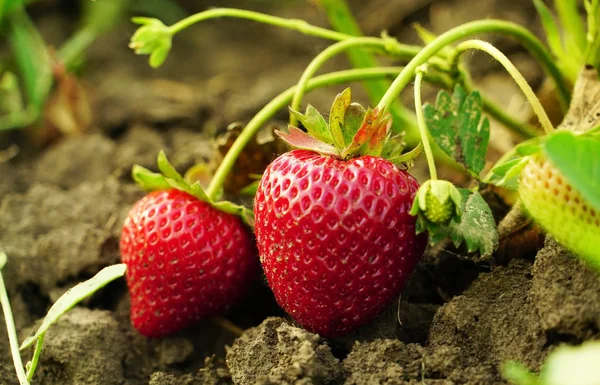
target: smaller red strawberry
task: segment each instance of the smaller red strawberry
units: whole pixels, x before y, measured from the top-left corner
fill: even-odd
[[[220,314],[241,298],[258,273],[258,262],[251,233],[238,216],[244,209],[225,202],[212,203],[203,193],[198,183],[189,185],[168,163],[162,151],[159,157],[159,167],[163,174],[156,174],[138,166],[133,169],[134,179],[144,186],[154,190],[136,203],[129,213],[124,223],[120,244],[122,260],[127,266],[126,276],[131,297],[131,319],[134,326],[141,334],[150,337],[161,337],[175,332],[203,318]]]

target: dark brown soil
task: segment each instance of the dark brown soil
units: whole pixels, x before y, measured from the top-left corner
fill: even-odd
[[[170,338],[149,341],[129,326],[129,301],[124,281],[114,282],[70,312],[50,328],[34,384],[55,385],[147,385],[216,385],[233,384],[322,385],[469,384],[503,384],[499,371],[503,362],[517,359],[536,371],[554,346],[600,337],[600,278],[550,239],[539,253],[509,256],[510,263],[484,262],[457,249],[428,251],[399,300],[373,323],[344,338],[327,341],[296,326],[279,310],[263,280],[250,289],[248,298],[225,317],[247,331],[239,338],[220,323],[208,319]],[[181,172],[200,161],[215,165],[220,156],[216,139],[231,122],[246,121],[274,96],[296,81],[313,55],[327,45],[320,40],[240,21],[225,20],[206,23],[176,38],[172,54],[163,68],[154,71],[125,47],[134,27],[128,25],[101,39],[91,51],[82,77],[95,105],[94,123],[87,134],[65,138],[43,149],[31,147],[23,133],[0,134],[0,150],[15,142],[20,146],[20,155],[0,165],[0,248],[10,256],[4,272],[21,341],[35,328],[52,303],[71,286],[94,275],[102,267],[119,262],[118,244],[122,220],[133,203],[144,194],[133,185],[128,173],[135,162],[153,169],[157,152],[163,149]],[[494,0],[473,2],[419,0],[404,2],[373,1],[352,3],[368,33],[376,33],[385,28],[403,41],[416,42],[408,24],[419,20],[439,33],[458,23],[492,15],[514,20],[540,32],[530,5]],[[521,103],[513,85],[494,63],[475,54],[470,64],[481,76],[480,87],[504,105]],[[326,25],[324,18],[310,3],[293,2],[283,5],[246,3],[241,5]],[[59,41],[69,33],[71,20],[58,12],[40,12],[36,18],[50,41]],[[542,76],[538,68],[511,41],[490,39],[511,56],[535,87],[540,85]],[[0,328],[0,385],[17,385],[4,328]],[[307,100],[318,107],[327,107],[337,88],[311,94]],[[506,138],[493,127],[495,152],[503,152]],[[357,99],[367,101],[360,87],[352,88]],[[346,67],[341,57],[326,68]],[[414,174],[424,178],[424,168],[417,163]],[[284,123],[287,112],[281,111],[274,123]],[[382,16],[374,22],[373,13],[383,8]],[[184,2],[190,10],[206,6]],[[507,210],[498,206],[498,220]],[[239,164],[237,170],[248,169],[248,164]],[[235,199],[249,201],[230,192]],[[230,1],[219,5],[236,5]]]

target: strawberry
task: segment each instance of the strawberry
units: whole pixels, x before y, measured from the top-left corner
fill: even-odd
[[[127,266],[126,276],[131,298],[131,319],[134,326],[141,334],[150,337],[161,337],[175,332],[203,318],[222,313],[241,298],[258,273],[255,248],[250,231],[236,215],[220,210],[201,193],[198,185],[187,185],[183,180],[168,164],[162,152],[158,161],[166,175],[155,174],[138,166],[134,168],[134,178],[141,183],[159,189],[151,192],[134,205],[124,223],[120,244],[122,260]]]
[[[452,183],[444,180],[429,180],[423,184],[416,195],[414,204],[411,210],[411,215],[416,215],[420,213],[431,223],[437,225],[443,225],[447,224],[453,219],[459,220],[460,216],[461,198],[460,193]]]
[[[529,161],[520,174],[519,195],[525,207],[537,222],[560,243],[576,253],[587,258],[591,261],[600,261],[600,212],[590,205],[580,192],[574,188],[555,165],[542,153],[537,153],[531,157]]]
[[[377,317],[386,306],[396,299],[425,248],[427,237],[415,235],[415,217],[408,214],[419,185],[412,176],[381,156],[397,160],[401,148],[389,138],[390,116],[375,110],[365,111],[359,104],[349,104],[350,93],[347,89],[336,98],[328,125],[317,111],[309,106],[305,115],[294,112],[308,130],[309,134],[290,126],[289,133],[277,133],[291,144],[303,148],[283,154],[268,166],[260,182],[255,200],[255,229],[260,259],[268,282],[279,304],[303,327],[327,337],[343,335]]]

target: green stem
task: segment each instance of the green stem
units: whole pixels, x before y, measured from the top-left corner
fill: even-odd
[[[306,88],[310,80],[314,75],[328,60],[341,53],[355,47],[361,46],[365,48],[376,48],[385,49],[387,43],[384,39],[368,37],[351,38],[335,43],[324,50],[317,55],[306,68],[297,84],[290,108],[296,111],[300,110],[302,99],[305,93]],[[290,125],[297,125],[297,120],[296,115],[290,114]]]
[[[9,340],[10,348],[15,368],[20,385],[29,385],[29,382],[23,366],[22,360],[19,349],[18,339],[11,307],[1,270],[6,260],[6,254],[0,252],[0,300],[5,320],[7,332]]]
[[[45,333],[42,333],[37,339],[36,345],[34,351],[30,366],[27,372],[27,378],[31,381],[36,370],[42,350],[44,341]]]
[[[361,29],[347,4],[345,0],[320,0],[320,5],[324,9],[330,23],[337,31],[354,36],[363,36]],[[418,133],[416,129],[415,120],[413,113],[399,102],[390,105],[390,112],[392,116],[393,124],[392,129],[397,133],[406,131],[405,140],[408,144],[415,143],[418,139]],[[347,54],[348,58],[354,68],[371,68],[380,66],[378,59],[361,49],[355,48],[348,50]],[[375,105],[385,93],[391,82],[379,80],[363,83],[372,105]],[[397,55],[401,58],[409,60],[417,54],[422,47],[417,46],[403,45],[403,51],[404,55]]]
[[[479,40],[471,40],[461,43],[457,47],[457,56],[468,50],[474,49],[483,51],[487,53],[503,65],[507,71],[515,81],[525,95],[532,107],[546,133],[550,133],[554,131],[554,128],[543,107],[532,89],[523,76],[507,57],[499,50],[489,43]]]
[[[271,117],[278,111],[286,106],[291,100],[296,90],[296,86],[292,86],[274,98],[253,117],[235,141],[221,162],[211,182],[206,191],[209,198],[215,200],[227,176],[233,167],[238,157],[250,140]],[[385,78],[386,77],[394,77],[401,71],[401,67],[380,67],[382,68],[356,69],[335,72],[319,76],[310,80],[306,90],[309,91],[327,86],[352,82]]]
[[[351,37],[351,36],[324,28],[311,25],[304,20],[296,19],[289,19],[268,15],[262,13],[240,9],[228,8],[216,8],[192,15],[170,26],[169,29],[173,35],[194,24],[205,20],[224,17],[231,17],[251,20],[262,23],[289,29],[297,31],[307,35],[319,37],[326,39],[340,41]]]
[[[379,103],[378,107],[388,109],[391,104],[412,79],[416,69],[430,59],[445,47],[458,41],[482,33],[501,33],[516,39],[539,61],[547,72],[553,79],[557,86],[558,95],[563,109],[567,110],[570,99],[569,88],[551,55],[540,41],[528,30],[514,23],[498,20],[482,20],[465,23],[442,34],[425,46],[407,65],[394,81]]]
[[[429,140],[426,123],[422,107],[421,88],[423,78],[425,70],[422,67],[416,70],[416,74],[414,88],[414,93],[415,109],[417,118],[417,122],[422,143],[425,153],[430,173],[430,180],[437,180],[437,172],[433,152]]]

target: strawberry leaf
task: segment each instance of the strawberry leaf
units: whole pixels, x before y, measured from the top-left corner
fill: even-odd
[[[490,208],[483,198],[480,193],[462,189],[460,189],[463,204],[461,208],[462,211],[460,223],[453,227],[450,237],[457,248],[464,241],[469,252],[479,251],[482,258],[490,257],[498,246],[499,240],[496,225]]]
[[[170,186],[163,174],[155,173],[143,167],[138,165],[134,165],[132,169],[132,176],[133,180],[145,190],[150,191],[169,189]]]
[[[447,154],[463,165],[470,172],[477,177],[485,165],[486,156],[489,139],[489,122],[487,118],[481,119],[482,107],[481,95],[476,91],[467,94],[461,86],[457,84],[451,97],[446,91],[440,91],[437,98],[435,107],[427,103],[423,108],[426,122],[433,138],[440,148]]]
[[[347,88],[337,95],[333,103],[330,111],[329,122],[330,131],[332,135],[335,145],[338,149],[342,149],[346,147],[346,145],[343,132],[344,116],[347,109],[351,103],[351,92],[350,88]]]
[[[527,164],[529,161],[529,157],[517,157],[497,166],[492,169],[490,175],[485,178],[484,182],[492,184],[496,186],[503,187],[512,190],[518,190],[519,177],[522,170]]]
[[[423,149],[422,141],[417,146],[411,150],[403,154],[399,153],[399,154],[387,157],[383,157],[397,166],[403,166],[412,167],[413,162],[421,153]]]
[[[540,145],[544,137],[536,137],[523,142],[519,144],[506,154],[496,163],[488,175],[483,179],[484,182],[516,191],[518,187],[520,172],[526,165],[529,160],[528,156],[539,152],[541,148]]]
[[[253,211],[244,206],[236,204],[231,202],[225,201],[218,202],[212,203],[212,206],[221,211],[240,217],[245,224],[251,227],[254,227],[254,216]]]
[[[404,134],[399,134],[391,137],[385,142],[382,152],[381,156],[385,159],[392,160],[390,159],[394,158],[401,156],[406,144],[404,140]],[[419,144],[415,149],[419,146],[422,150],[422,144],[420,141]]]
[[[126,270],[126,264],[118,264],[106,267],[89,280],[80,283],[70,289],[58,299],[50,309],[41,325],[33,336],[28,337],[23,343],[20,348],[22,350],[30,346],[39,338],[43,336],[50,326],[58,321],[60,317],[77,304],[114,280],[124,275]]]
[[[328,128],[326,120],[323,117],[313,106],[309,105],[308,106],[305,114],[300,114],[302,113],[290,109],[290,111],[300,122],[307,129],[308,133],[323,142],[332,145],[334,144],[333,138]]]
[[[339,156],[338,150],[333,146],[319,140],[299,129],[293,126],[288,126],[288,133],[276,130],[275,133],[284,141],[294,147],[317,152],[324,155],[335,156]]]
[[[391,123],[391,115],[387,114],[380,114],[378,109],[372,110],[369,108],[365,114],[362,123],[360,127],[354,136],[351,143],[346,147],[342,153],[342,157],[346,157],[354,154],[358,152],[362,155],[367,155],[380,156],[383,151],[385,138],[390,131]]]
[[[160,171],[165,177],[177,180],[184,180],[180,173],[176,171],[176,170],[170,163],[167,158],[165,153],[161,150],[158,155],[157,160],[157,164]]]
[[[548,44],[552,52],[556,57],[561,58],[564,54],[561,35],[557,24],[551,12],[547,6],[540,0],[534,0],[533,2],[542,23]]]
[[[543,146],[544,152],[549,159],[563,174],[573,187],[593,206],[600,210],[600,139],[593,136],[583,135],[575,135],[569,132],[561,131],[553,134],[548,137]]]
[[[499,240],[496,225],[491,210],[483,198],[479,193],[464,189],[459,189],[462,197],[460,211],[460,218],[459,222],[453,220],[445,225],[437,225],[429,222],[420,212],[417,223],[417,232],[429,231],[429,242],[433,245],[447,238],[451,239],[456,248],[465,243],[469,252],[473,252],[478,251],[483,259],[489,258],[497,248]]]
[[[348,107],[345,112],[343,129],[344,141],[345,144],[352,143],[353,138],[361,127],[366,113],[366,111],[364,107],[358,103],[351,103]]]

